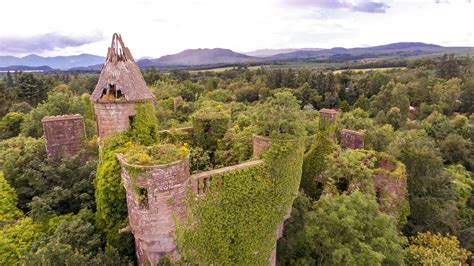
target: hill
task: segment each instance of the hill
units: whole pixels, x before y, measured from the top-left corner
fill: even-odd
[[[91,65],[102,64],[106,58],[99,56],[87,54],[83,54],[70,56],[66,56],[44,57],[33,54],[27,56],[23,57],[5,56],[0,56],[0,67],[5,67],[15,65],[27,66],[31,67],[48,66],[55,69],[67,69],[77,67],[86,67]]]
[[[212,49],[206,49],[188,49],[176,54],[168,55],[163,56],[157,59],[146,59],[138,61],[139,66],[143,67],[152,66],[192,66],[197,65],[220,64],[233,64],[251,61],[256,61],[256,58],[254,57],[239,53],[237,53],[229,49],[216,48]]]
[[[267,57],[279,54],[284,54],[299,51],[313,51],[322,50],[322,48],[290,48],[286,49],[261,49],[243,53],[249,56],[260,57]]]

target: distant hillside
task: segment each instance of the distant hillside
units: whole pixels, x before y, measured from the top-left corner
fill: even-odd
[[[154,66],[192,66],[196,65],[219,64],[229,64],[240,63],[250,61],[254,61],[256,58],[243,54],[232,51],[233,50],[219,48],[209,49],[191,49],[185,50],[179,53],[170,55],[163,56],[157,59],[149,59],[139,60],[138,63],[141,67]]]
[[[279,61],[301,59],[327,59],[350,60],[356,60],[372,58],[401,58],[448,53],[468,53],[473,48],[467,47],[445,47],[437,45],[417,42],[401,42],[378,46],[358,48],[345,48],[339,47],[328,49],[324,49],[316,51],[297,51],[289,53],[280,54],[265,58],[266,60],[273,61]]]
[[[32,54],[24,57],[0,56],[0,67],[5,67],[15,65],[29,66],[30,67],[48,66],[55,69],[67,69],[77,67],[86,67],[91,65],[102,64],[106,58],[99,56],[87,54],[68,56],[44,57]]]
[[[34,67],[19,65],[11,65],[13,66],[1,67],[0,66],[0,71],[3,72],[10,71],[14,72],[15,71],[50,71],[54,69],[48,66],[44,66]]]
[[[211,49],[188,49],[176,54],[167,55],[159,58],[144,57],[136,62],[141,68],[152,67],[163,69],[227,66],[232,66],[243,63],[258,64],[271,64],[276,62],[314,60],[321,60],[335,62],[362,60],[402,58],[409,58],[423,56],[435,56],[445,54],[465,54],[474,52],[474,47],[446,47],[418,42],[401,42],[384,45],[369,47],[349,48],[337,47],[329,49],[312,48],[292,49],[265,49],[253,51],[246,54],[238,53],[228,49],[217,48]],[[0,67],[13,66],[17,68],[34,67],[47,66],[54,69],[66,69],[74,71],[95,71],[100,70],[105,60],[104,57],[86,54],[71,56],[43,57],[35,55],[29,55],[21,58],[10,56],[0,56]]]
[[[290,48],[288,49],[261,49],[249,52],[247,52],[243,53],[249,56],[260,57],[267,57],[279,54],[284,54],[299,51],[315,51],[322,50],[322,48]]]

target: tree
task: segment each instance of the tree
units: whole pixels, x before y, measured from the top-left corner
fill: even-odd
[[[471,143],[459,135],[453,133],[448,135],[445,139],[440,142],[440,149],[442,153],[444,160],[448,164],[459,163],[463,164],[467,162],[469,158],[470,154],[469,155]]]
[[[0,143],[0,168],[4,170],[5,178],[16,191],[19,201],[18,206],[23,210],[30,210],[30,206],[45,206],[40,204],[31,205],[27,204],[36,196],[40,198],[37,203],[45,203],[57,214],[62,214],[79,211],[82,207],[94,208],[94,191],[92,182],[95,173],[93,170],[96,166],[96,160],[93,158],[86,162],[83,161],[83,156],[80,154],[67,158],[49,159],[46,155],[43,139],[28,138],[20,135],[21,136],[9,139]]]
[[[410,244],[406,249],[407,258],[406,260],[409,265],[468,265],[467,260],[471,253],[459,246],[459,242],[455,236],[444,236],[439,233],[434,234],[428,231],[424,233],[418,233],[417,235],[410,238]]]
[[[457,61],[454,56],[454,54],[449,54],[451,55],[444,54],[439,63],[437,68],[436,75],[442,78],[447,79],[453,78],[459,76],[459,67]]]
[[[344,112],[349,112],[351,110],[350,106],[347,101],[344,100],[341,104],[340,107],[341,111]]]
[[[0,120],[0,140],[7,139],[13,137],[18,136],[21,130],[20,126],[24,119],[24,113],[10,112]]]
[[[41,120],[46,116],[50,116],[70,114],[79,114],[84,115],[86,111],[86,107],[83,103],[80,97],[70,94],[72,93],[58,92],[49,95],[48,100],[38,105],[38,106],[25,116],[25,120],[22,126],[22,131],[26,136],[37,137],[41,137],[43,134],[43,130]]]
[[[6,114],[8,111],[12,103],[13,97],[12,93],[11,92],[2,80],[0,80],[0,117]]]
[[[374,172],[372,169],[374,166],[376,158],[375,157],[369,158],[366,153],[356,150],[348,149],[341,152],[331,154],[327,159],[327,168],[322,176],[327,180],[331,180],[335,182],[336,188],[340,192],[344,192],[352,185],[354,185],[362,191],[370,195],[375,196],[375,193],[373,181],[373,176]],[[328,181],[324,183],[330,183]]]
[[[387,112],[386,119],[387,123],[391,124],[395,130],[396,130],[402,127],[406,124],[406,118],[405,121],[398,107],[393,107]]]
[[[337,125],[340,130],[344,129],[361,130],[368,130],[373,128],[375,124],[373,120],[370,118],[368,113],[363,110],[359,108],[357,108],[349,112],[343,114],[341,118],[337,120]]]
[[[381,91],[376,95],[371,98],[371,104],[370,102],[371,109],[371,113],[375,115],[375,114],[381,110],[387,113],[392,107],[398,107],[403,118],[406,120],[409,109],[410,103],[409,98],[407,92],[407,86],[400,83],[391,82],[386,85],[382,87]]]
[[[33,106],[37,105],[39,103],[46,98],[47,94],[47,87],[44,82],[42,78],[30,72],[27,72],[20,74],[17,80],[16,94],[19,100],[23,100],[29,103]]]
[[[365,144],[365,148],[368,149],[372,149],[381,152],[385,152],[387,149],[390,143],[393,139],[395,135],[394,134],[394,130],[392,126],[388,124],[367,131],[364,137]]]
[[[14,223],[18,218],[22,216],[22,212],[16,207],[17,201],[17,197],[14,190],[7,182],[4,178],[3,174],[4,173],[0,172],[0,228],[8,224]]]
[[[398,133],[387,150],[395,157],[400,160],[405,164],[408,175],[407,181],[411,214],[408,219],[406,230],[411,233],[427,230],[437,232],[454,233],[459,227],[459,218],[458,211],[455,200],[455,191],[451,181],[450,175],[443,171],[442,159],[434,141],[422,130],[407,130]]]
[[[464,112],[474,113],[474,78],[471,78],[463,83],[461,90],[460,99],[461,103],[460,110]]]
[[[312,206],[312,210],[307,213],[305,218],[304,233],[305,244],[311,251],[311,257],[299,259],[310,264],[333,265],[368,265],[391,264],[398,265],[403,263],[403,252],[402,245],[405,240],[399,236],[394,219],[380,212],[377,203],[373,197],[365,195],[360,192],[355,192],[349,195],[343,195],[331,197],[323,197]]]
[[[302,116],[299,105],[296,98],[288,91],[284,91],[275,93],[274,97],[269,98],[263,103],[257,106],[255,112],[253,119],[254,119],[254,123],[257,129],[257,133],[263,136],[268,136],[274,138],[292,138],[303,136],[305,132],[301,119]]]

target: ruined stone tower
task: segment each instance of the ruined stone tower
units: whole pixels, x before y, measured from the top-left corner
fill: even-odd
[[[175,237],[176,226],[175,222],[175,218],[182,218],[185,211],[185,200],[188,187],[188,181],[190,176],[189,163],[189,158],[163,165],[143,166],[127,164],[122,155],[117,155],[122,167],[121,176],[126,192],[129,226],[121,231],[129,231],[134,234],[135,242],[135,246],[137,258],[140,265],[148,263],[155,266],[161,258],[167,256],[174,260],[179,259]]]
[[[46,151],[49,157],[57,157],[63,155],[67,156],[76,154],[81,150],[84,136],[85,138],[83,119],[82,115],[77,114],[72,115],[48,116],[42,119],[43,131],[44,131]]]
[[[137,102],[154,99],[152,92],[148,88],[136,63],[130,51],[124,44],[120,35],[115,33],[104,64],[102,68],[98,83],[90,98],[94,104],[94,108],[97,124],[97,130],[99,138],[103,137],[110,134],[127,130],[133,120],[135,113],[135,106]]]

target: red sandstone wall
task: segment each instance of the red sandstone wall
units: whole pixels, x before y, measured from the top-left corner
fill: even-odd
[[[255,135],[254,133],[253,138],[253,157],[257,158],[260,157],[261,153],[266,149],[269,147],[269,142],[271,141],[267,138],[262,136]]]
[[[42,118],[43,129],[45,138],[46,151],[49,157],[56,157],[62,155],[73,155],[78,153],[82,147],[82,142],[85,134],[84,130],[83,119],[81,115],[66,115],[62,116],[53,116]]]
[[[148,262],[155,266],[161,257],[168,256],[177,260],[179,256],[176,249],[175,233],[176,227],[173,215],[175,215],[179,218],[183,217],[185,209],[184,201],[186,197],[189,174],[189,159],[170,164],[159,166],[146,167],[147,172],[140,174],[137,178],[130,175],[123,166],[128,164],[122,160],[122,156],[118,155],[122,165],[122,170],[121,174],[126,192],[129,221],[129,225],[135,239],[137,257],[140,264]],[[143,206],[137,196],[136,187],[146,188],[148,192],[148,206]]]
[[[363,149],[364,147],[363,133],[361,132],[345,129],[344,128],[341,132],[341,145],[343,148],[356,149]]]
[[[120,102],[122,103],[94,103],[94,110],[96,115],[98,136],[102,138],[107,135],[118,132],[121,132],[129,129],[130,126],[129,117],[135,115],[135,103]]]

